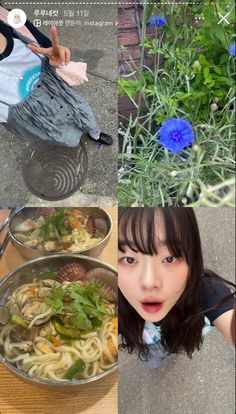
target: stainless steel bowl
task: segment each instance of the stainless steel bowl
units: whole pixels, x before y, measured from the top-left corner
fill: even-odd
[[[59,268],[64,265],[73,262],[78,262],[83,265],[89,270],[99,267],[100,268],[108,270],[112,273],[106,277],[106,283],[117,295],[117,271],[111,266],[99,260],[75,254],[62,255],[58,254],[57,255],[47,256],[35,259],[27,262],[15,269],[0,281],[0,307],[4,307],[8,297],[18,286],[31,281],[35,277],[43,279],[48,278],[53,278],[52,274]],[[5,360],[3,350],[0,346],[0,360],[11,372],[19,377],[23,380],[35,385],[59,390],[70,391],[76,390],[80,385],[92,382],[106,376],[116,370],[117,364],[111,368],[100,374],[90,378],[82,380],[60,381],[49,380],[30,376],[17,368],[12,364]]]
[[[17,212],[10,220],[8,225],[9,231],[10,236],[13,244],[20,253],[25,259],[32,259],[44,255],[53,254],[51,253],[43,252],[35,248],[28,247],[15,238],[14,234],[16,226],[21,223],[30,218],[38,218],[41,214],[39,208],[32,208],[24,207]],[[80,208],[79,209],[87,214],[91,215],[95,218],[102,218],[106,221],[107,227],[105,238],[95,245],[87,249],[79,250],[77,253],[92,257],[99,257],[109,240],[111,234],[112,228],[112,222],[111,218],[108,213],[104,210],[96,207]]]

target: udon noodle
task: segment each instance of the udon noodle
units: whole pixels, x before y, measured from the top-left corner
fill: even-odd
[[[28,283],[20,286],[9,297],[5,305],[9,312],[9,321],[2,328],[0,334],[0,345],[3,349],[5,359],[29,375],[57,381],[88,378],[101,373],[115,365],[117,360],[117,321],[115,305],[103,298],[101,287],[93,282],[84,284],[80,281],[73,282],[67,281],[60,283],[51,279],[43,280],[34,279],[32,283]],[[80,320],[80,315],[84,313],[87,318]],[[81,324],[82,328],[76,328],[76,319],[79,326]],[[84,329],[87,322],[89,329]],[[77,310],[81,308],[81,313]]]

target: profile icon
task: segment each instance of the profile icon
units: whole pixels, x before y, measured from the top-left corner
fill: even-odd
[[[27,17],[24,11],[20,9],[13,9],[8,13],[7,20],[9,25],[15,29],[23,27],[25,25],[27,18]]]
[[[15,13],[13,18],[14,24],[15,25],[21,24],[21,17],[20,13]]]

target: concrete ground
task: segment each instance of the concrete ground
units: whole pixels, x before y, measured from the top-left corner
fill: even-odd
[[[112,147],[100,146],[94,141],[84,138],[88,157],[88,175],[82,190],[67,199],[57,203],[40,200],[28,191],[21,176],[21,157],[26,144],[13,136],[0,126],[0,183],[1,205],[62,205],[84,205],[93,206],[104,205],[109,206],[116,205],[117,157],[117,88],[116,84],[117,76],[117,8],[116,4],[104,5],[57,5],[55,0],[55,6],[45,5],[27,5],[22,7],[31,21],[35,19],[34,10],[59,10],[59,18],[41,17],[41,21],[63,19],[64,10],[79,11],[79,17],[68,19],[80,21],[81,25],[77,27],[62,27],[58,29],[60,43],[70,48],[72,52],[72,61],[86,61],[88,65],[88,74],[89,82],[79,87],[79,92],[92,106],[102,130],[111,134],[114,138],[115,143]],[[43,25],[38,29],[48,35],[50,29]],[[84,25],[86,22],[98,23],[104,27]],[[19,1],[15,6],[13,2],[7,8],[19,8]],[[104,26],[104,22],[108,22],[109,26]]]
[[[192,361],[183,355],[166,360],[158,369],[149,369],[142,366],[136,356],[130,355],[123,351],[119,353],[119,414],[205,414],[235,414],[235,389],[234,374],[235,364],[234,351],[221,334],[215,330],[205,337],[204,344],[200,351],[195,351]],[[234,209],[227,208],[215,209],[202,207],[196,210],[201,233],[205,262],[205,266],[210,268],[229,280],[234,281],[235,268],[234,263]]]

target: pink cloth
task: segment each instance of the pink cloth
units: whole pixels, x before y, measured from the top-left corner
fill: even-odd
[[[69,64],[63,67],[56,69],[57,72],[60,77],[71,86],[74,86],[83,84],[84,82],[88,82],[88,79],[86,75],[87,65],[86,63],[82,62],[72,62],[72,60]],[[18,28],[17,31],[28,38],[36,43],[38,42],[36,40],[30,31],[28,30],[26,26],[21,27],[23,28]],[[8,24],[7,18],[9,11],[0,6],[0,18],[4,23]]]
[[[87,64],[83,62],[75,62],[71,61],[69,64],[61,68],[56,69],[57,72],[60,77],[71,86],[79,85],[85,83],[83,82],[88,82],[88,79],[86,75]]]

